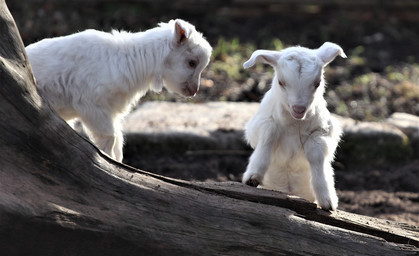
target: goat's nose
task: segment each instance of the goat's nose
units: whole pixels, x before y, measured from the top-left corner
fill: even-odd
[[[301,105],[293,105],[292,108],[294,112],[298,114],[302,114],[306,111],[306,107]]]

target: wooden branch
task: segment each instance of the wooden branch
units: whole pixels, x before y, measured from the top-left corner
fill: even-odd
[[[276,192],[248,187],[238,183],[195,183],[172,179],[132,168],[108,158],[89,142],[77,134],[46,105],[36,92],[34,81],[18,32],[4,1],[0,0],[0,185],[0,255],[217,255],[418,255],[419,228],[343,212],[329,213],[316,208],[314,204]]]

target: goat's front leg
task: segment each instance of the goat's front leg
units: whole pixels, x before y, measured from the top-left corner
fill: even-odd
[[[328,152],[329,150],[326,137],[316,137],[307,141],[304,148],[306,156],[311,168],[311,173],[312,175],[311,182],[315,197],[319,206],[325,210],[336,210],[338,203],[338,199],[334,185],[333,169],[329,160],[328,154],[332,154],[335,152]]]
[[[117,161],[122,162],[123,156],[123,148],[124,140],[122,131],[119,127],[119,129],[115,129],[115,143],[113,149],[114,159]]]
[[[242,182],[248,185],[256,187],[260,184],[262,184],[263,179],[266,172],[269,166],[275,139],[276,135],[270,133],[268,128],[262,136],[257,144],[254,151],[249,159],[249,163],[245,172],[243,175]]]
[[[122,161],[122,155],[123,139],[119,124],[116,120],[112,120],[109,113],[101,111],[96,108],[95,111],[84,113],[84,115],[80,115],[82,122],[86,127],[91,138],[99,149],[117,161]]]
[[[116,142],[116,137],[113,135],[109,135],[92,132],[93,136],[93,139],[98,148],[115,160],[119,161],[116,157],[115,151],[114,149]]]

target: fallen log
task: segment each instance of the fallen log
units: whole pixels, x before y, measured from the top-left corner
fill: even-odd
[[[415,227],[339,211],[331,213],[318,209],[315,204],[277,192],[247,187],[239,183],[210,183],[188,182],[160,176],[116,162],[104,155],[91,143],[76,133],[48,107],[36,92],[35,81],[16,27],[4,0],[0,0],[0,203],[0,255],[7,255],[343,255],[419,255],[419,229]]]

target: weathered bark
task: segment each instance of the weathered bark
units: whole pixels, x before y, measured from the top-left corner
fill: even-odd
[[[0,255],[252,255],[418,255],[419,241],[419,228],[343,212],[329,213],[316,208],[314,204],[276,192],[251,188],[238,183],[194,183],[162,177],[115,162],[104,155],[88,141],[77,134],[48,107],[37,94],[32,74],[16,27],[4,1],[0,0],[0,212]]]

